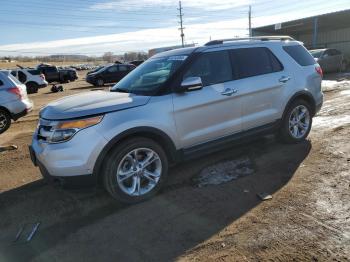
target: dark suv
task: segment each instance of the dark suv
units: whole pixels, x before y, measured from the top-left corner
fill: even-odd
[[[125,76],[134,69],[135,69],[135,66],[131,64],[111,64],[113,65],[106,66],[96,72],[88,74],[86,77],[86,81],[91,84],[95,86],[102,86],[106,83],[114,83],[118,82]]]

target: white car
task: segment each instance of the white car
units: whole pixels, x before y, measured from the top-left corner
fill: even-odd
[[[19,68],[21,69],[17,69],[11,70],[11,74],[17,78],[20,82],[26,85],[27,91],[28,94],[37,93],[39,88],[47,87],[48,83],[45,79],[45,75],[41,74],[39,70],[35,69],[29,69]]]

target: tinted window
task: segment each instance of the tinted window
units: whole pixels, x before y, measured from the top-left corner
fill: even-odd
[[[235,77],[237,79],[255,76],[277,72],[283,70],[283,66],[272,53],[269,49],[262,47],[257,48],[251,48],[237,49],[231,50],[233,65],[234,65]]]
[[[11,74],[16,77],[16,71],[11,71]]]
[[[229,54],[227,51],[218,51],[220,52],[203,53],[192,65],[184,76],[184,79],[188,77],[201,77],[204,86],[221,83],[232,80],[233,78],[232,69]]]
[[[24,83],[25,82],[27,78],[25,74],[23,72],[19,71],[18,74],[18,78],[20,82]]]
[[[108,72],[111,73],[117,72],[118,70],[119,69],[115,66],[111,66],[113,67],[108,68]]]
[[[3,84],[3,83],[0,79],[0,86],[4,85]]]
[[[119,65],[119,71],[128,71],[128,67],[125,65]]]
[[[299,65],[303,66],[307,66],[312,65],[316,63],[315,59],[311,56],[307,50],[301,45],[296,45],[292,46],[284,46],[283,48]]]
[[[44,68],[46,72],[50,73],[51,72],[56,72],[56,68],[52,67],[46,67],[48,68]]]

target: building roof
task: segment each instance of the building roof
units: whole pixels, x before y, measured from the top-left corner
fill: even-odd
[[[318,18],[318,32],[340,29],[345,28],[350,28],[350,9],[346,10],[330,13],[305,18],[292,21],[284,22],[280,24],[276,24],[260,27],[253,28],[253,35],[259,35],[259,33],[266,34],[291,35],[312,33],[314,24],[314,18]]]

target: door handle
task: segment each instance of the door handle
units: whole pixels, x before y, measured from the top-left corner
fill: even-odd
[[[282,76],[279,80],[279,82],[284,83],[288,82],[291,78],[291,77],[286,76]]]
[[[226,88],[221,94],[226,96],[230,96],[236,93],[237,93],[238,90],[236,89]]]

